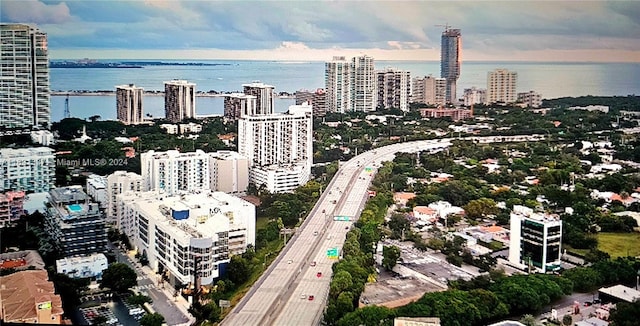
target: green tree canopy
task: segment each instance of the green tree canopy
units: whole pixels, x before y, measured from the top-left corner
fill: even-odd
[[[133,269],[127,265],[123,263],[114,263],[109,265],[107,269],[103,272],[102,279],[100,285],[101,288],[109,288],[112,292],[119,293],[123,293],[128,291],[133,286],[137,285],[137,275]]]
[[[165,318],[161,315],[157,313],[152,313],[154,314],[147,314],[143,316],[140,320],[140,325],[143,326],[162,326],[165,320]]]

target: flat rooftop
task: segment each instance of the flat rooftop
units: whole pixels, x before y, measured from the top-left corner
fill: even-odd
[[[632,303],[640,300],[640,291],[634,289],[623,285],[616,285],[607,288],[603,288],[599,289],[599,292],[619,299],[627,302]]]

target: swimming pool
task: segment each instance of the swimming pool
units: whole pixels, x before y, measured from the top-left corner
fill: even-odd
[[[82,210],[82,206],[78,204],[72,204],[67,206],[68,210],[72,212],[78,212]]]

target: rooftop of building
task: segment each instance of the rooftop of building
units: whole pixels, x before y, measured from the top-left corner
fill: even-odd
[[[504,321],[503,321],[489,325],[490,326],[525,326],[525,325],[517,321],[513,321],[508,320]]]
[[[170,81],[164,81],[164,84],[174,85],[187,86],[195,86],[195,83],[187,82],[189,81],[185,80],[174,79]]]
[[[107,185],[107,181],[106,176],[102,176],[94,174],[90,174],[86,179],[87,185],[91,185],[93,187],[97,189],[106,189]]]
[[[246,157],[242,155],[235,151],[223,150],[215,152],[209,154],[211,155],[209,156],[223,160],[232,160],[247,159]]]
[[[116,89],[120,89],[135,90],[144,90],[144,88],[137,86],[134,84],[122,84],[124,85],[119,85],[115,86]]]
[[[240,198],[221,192],[211,192],[207,191],[187,193],[174,196],[167,196],[154,190],[153,192],[127,193],[119,196],[133,200],[142,215],[153,220],[158,224],[174,230],[173,236],[185,242],[192,238],[205,238],[212,237],[219,232],[230,229],[230,225],[236,228],[243,228],[242,221],[233,220],[233,212],[240,207],[256,207],[250,203]]]
[[[511,215],[516,216],[523,217],[523,218],[540,222],[547,224],[550,223],[561,223],[559,216],[560,215],[554,214],[539,213],[528,207],[520,205],[514,205]]]
[[[258,81],[253,81],[255,82],[244,84],[242,84],[243,87],[260,88],[275,88],[274,86],[266,84],[263,83]]]
[[[26,269],[30,267],[33,267],[40,270],[45,268],[45,265],[41,257],[36,250],[26,250],[25,251],[9,252],[0,254],[0,269],[12,268],[20,270],[21,269]]]
[[[255,99],[257,98],[256,96],[242,93],[228,93],[230,94],[225,94],[224,97],[235,98],[251,98]]]
[[[83,190],[81,186],[69,186],[67,187],[61,187],[52,189],[48,192],[51,199],[54,203],[65,203],[85,201],[89,198]]]
[[[4,193],[0,193],[0,201],[11,201],[23,199],[25,198],[25,192],[23,191],[9,191]]]
[[[108,261],[106,256],[102,253],[94,253],[94,254],[83,256],[73,257],[69,257],[56,260],[56,265],[59,270],[59,266],[64,266],[86,264],[91,263],[102,262],[106,264]]]
[[[600,288],[599,291],[600,292],[619,299],[624,301],[632,303],[640,300],[640,291],[623,285],[617,285],[606,288]]]
[[[15,158],[22,158],[32,156],[46,156],[50,155],[53,156],[54,150],[48,147],[33,147],[29,148],[20,148],[16,149],[12,148],[0,148],[0,159]]]
[[[393,308],[405,305],[422,297],[425,293],[441,291],[443,289],[418,278],[410,277],[395,277],[383,270],[378,276],[376,283],[367,283],[364,291],[360,299],[360,306],[372,305],[383,306]]]
[[[48,275],[46,270],[27,270],[0,277],[0,300],[2,307],[0,310],[0,318],[7,322],[30,320],[37,319],[38,314],[37,310],[39,305],[44,305],[43,307],[50,307],[52,316],[63,314],[61,297],[55,293],[54,284],[48,280]]]

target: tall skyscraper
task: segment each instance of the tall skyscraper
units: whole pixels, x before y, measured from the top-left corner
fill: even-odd
[[[445,30],[442,34],[441,41],[441,77],[447,79],[446,90],[446,98],[448,103],[454,103],[457,101],[456,92],[456,88],[457,80],[460,76],[461,62],[461,33],[460,29],[450,29],[447,25]]]
[[[287,114],[254,115],[242,117],[238,123],[238,152],[249,159],[249,181],[256,185],[263,185],[271,192],[285,192],[292,191],[299,186],[307,183],[311,177],[311,168],[313,161],[313,147],[311,107],[307,106],[307,110],[292,110]]]
[[[375,91],[376,87],[376,80],[374,70],[374,58],[364,55],[362,56],[352,58],[351,71],[351,75],[350,79],[351,83],[351,107],[350,111],[365,112],[375,111],[376,109]]]
[[[487,82],[487,102],[491,104],[494,103],[512,103],[516,102],[517,96],[516,86],[517,84],[517,72],[506,70],[508,69],[497,69],[488,73]]]
[[[325,89],[319,88],[315,90],[317,91],[301,90],[295,92],[295,104],[300,105],[304,103],[310,103],[312,106],[312,115],[315,117],[325,116],[327,111],[326,110],[326,95]]]
[[[387,109],[392,108],[399,109],[403,111],[409,111],[409,103],[411,90],[410,75],[410,71],[404,71],[391,68],[387,68],[386,70],[376,72],[377,82],[377,108],[383,108]]]
[[[257,96],[249,95],[241,93],[233,93],[225,95],[224,100],[224,115],[225,119],[232,121],[236,121],[241,117],[250,114],[254,114],[256,111],[256,106]]]
[[[259,114],[272,114],[274,111],[274,86],[268,85],[258,82],[254,82],[249,84],[243,84],[244,94],[254,96],[256,97],[255,112],[247,112],[248,115]]]
[[[2,64],[0,68],[0,136],[9,134],[22,133],[29,133],[33,127],[41,127],[48,128],[50,123],[50,95],[47,34],[34,27],[23,24],[0,24],[0,60]]]
[[[196,118],[195,105],[195,84],[187,82],[186,80],[173,80],[171,81],[164,82],[165,90],[165,117],[172,122],[179,122],[187,118]]]
[[[350,110],[351,93],[350,82],[351,66],[344,56],[334,56],[332,61],[325,63],[325,79],[326,101],[326,110],[329,112],[343,113]]]
[[[143,88],[137,87],[133,84],[123,85],[116,86],[116,95],[117,117],[118,120],[126,125],[137,124],[142,123],[144,118],[143,111]]]

